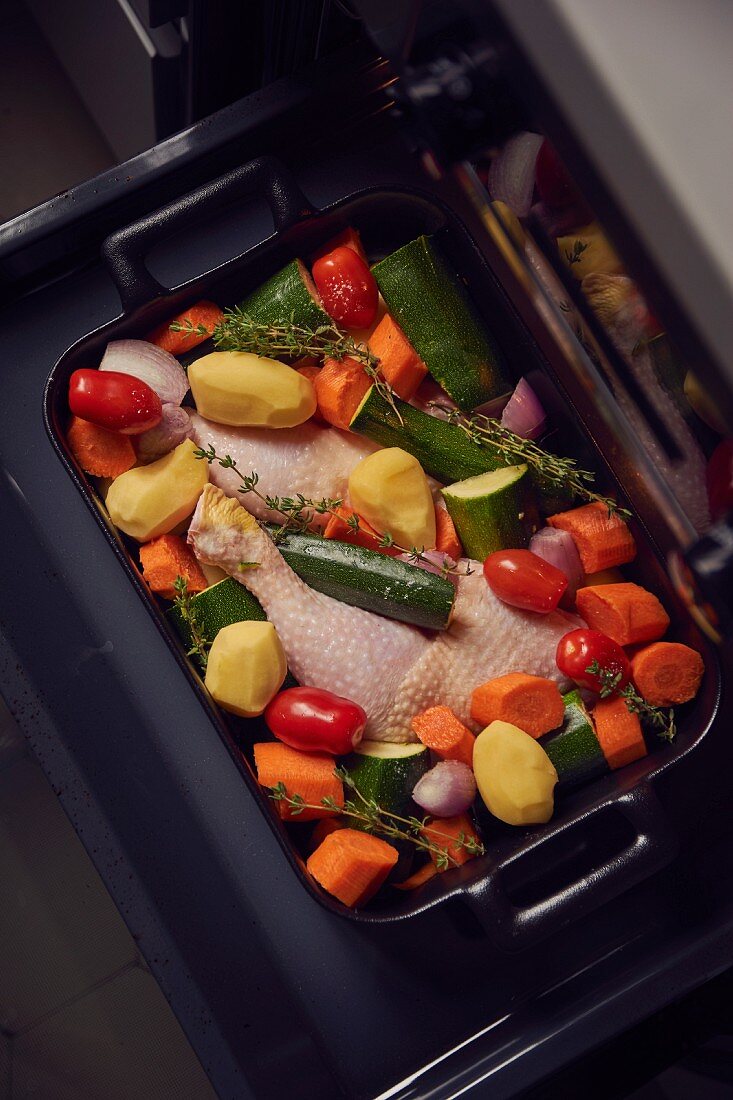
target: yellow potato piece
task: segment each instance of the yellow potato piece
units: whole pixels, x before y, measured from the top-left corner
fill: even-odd
[[[255,717],[261,714],[283,684],[287,670],[286,657],[275,628],[270,622],[244,621],[224,627],[216,634],[209,653],[205,678],[206,687],[217,703],[226,711],[244,717]]]
[[[473,768],[479,792],[489,811],[497,818],[511,825],[523,825],[548,822],[554,808],[553,790],[559,778],[547,754],[537,741],[518,727],[504,721],[494,721],[479,734],[475,741],[473,755]]]
[[[592,223],[556,240],[557,246],[561,256],[575,278],[580,282],[586,276],[593,273],[608,274],[621,274],[624,270],[622,262],[598,224]]]
[[[223,351],[211,353],[197,360],[189,366],[188,379],[198,412],[204,417],[217,423],[235,426],[293,427],[307,421],[315,412],[317,403],[314,389],[310,381],[297,371],[279,361],[245,352]]]
[[[193,456],[196,446],[191,440],[186,440],[170,453],[150,464],[134,468],[117,477],[108,490],[106,504],[111,520],[120,530],[142,542],[172,531],[193,512],[199,497],[208,481],[208,463]]]
[[[434,504],[426,476],[418,460],[400,448],[384,448],[362,459],[351,473],[349,480],[349,497],[352,508],[366,519],[379,533],[389,533],[397,544],[407,549],[435,548],[436,532]]]

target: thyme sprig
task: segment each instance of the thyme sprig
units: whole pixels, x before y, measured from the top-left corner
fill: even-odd
[[[178,610],[182,621],[188,626],[191,637],[191,646],[187,651],[187,655],[194,658],[202,670],[206,670],[211,642],[206,636],[199,619],[198,613],[190,595],[186,578],[179,574],[175,579],[173,587],[176,593],[174,605]]]
[[[336,515],[344,500],[339,498],[323,498],[315,500],[299,493],[292,497],[265,495],[258,489],[259,475],[255,470],[246,475],[242,474],[233,458],[229,455],[220,456],[213,446],[194,449],[194,456],[211,464],[216,461],[223,469],[231,469],[242,480],[238,491],[243,495],[253,494],[270,510],[280,513],[283,520],[272,536],[277,544],[287,532],[304,533],[321,533],[312,526],[315,515]],[[423,562],[433,564],[425,554],[425,548],[412,547],[408,549],[399,545],[389,533],[383,533],[378,544],[380,548],[392,548],[407,556],[411,563]],[[473,571],[468,563],[459,566],[444,555],[441,570],[442,574],[471,575]],[[353,515],[345,520],[353,530],[359,530],[359,516]]]
[[[580,262],[582,256],[589,246],[589,242],[583,241],[579,239],[574,239],[571,249],[564,249],[564,255],[569,265],[572,266]]]
[[[673,708],[664,708],[651,705],[642,698],[631,683],[622,688],[618,687],[623,675],[621,671],[614,673],[611,669],[603,668],[595,658],[586,669],[587,673],[597,676],[601,684],[600,696],[604,699],[616,693],[624,698],[629,711],[638,715],[641,722],[648,725],[660,739],[671,742],[675,739],[677,732]]]
[[[627,518],[631,516],[630,512],[616,503],[612,498],[596,493],[591,487],[595,479],[595,473],[579,467],[575,459],[556,455],[531,440],[523,438],[504,427],[499,420],[480,414],[466,415],[459,410],[439,402],[430,402],[431,406],[445,413],[449,421],[461,428],[468,437],[479,446],[486,446],[508,465],[516,463],[524,463],[544,481],[570,492],[575,497],[591,502],[600,502],[607,508],[609,515],[615,514]]]
[[[374,799],[367,799],[359,790],[350,774],[343,768],[337,767],[333,773],[354,793],[354,798],[346,799],[342,808],[332,797],[324,797],[319,804],[306,802],[298,793],[290,795],[282,781],[272,787],[270,797],[289,806],[293,817],[308,809],[327,809],[358,822],[365,831],[397,840],[408,841],[418,849],[434,856],[438,871],[442,871],[459,864],[459,860],[451,853],[450,848],[462,850],[472,856],[483,855],[485,851],[483,844],[474,837],[460,832],[457,838],[430,827],[429,818],[405,817],[384,810]],[[426,829],[430,829],[430,836],[446,840],[450,843],[444,847],[423,835]]]

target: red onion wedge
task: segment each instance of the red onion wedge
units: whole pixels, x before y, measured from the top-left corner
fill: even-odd
[[[530,385],[525,379],[521,378],[501,415],[501,423],[503,427],[517,435],[527,439],[537,439],[543,433],[546,422],[546,413]]]
[[[192,427],[190,419],[187,411],[177,405],[169,403],[162,406],[162,418],[159,424],[136,437],[134,443],[138,459],[144,463],[152,462],[168,453],[192,434]]]
[[[548,527],[541,529],[532,536],[529,546],[530,551],[558,569],[567,577],[568,583],[566,594],[572,599],[583,579],[584,573],[576,545],[571,535],[566,531]]]
[[[171,354],[151,343],[140,340],[121,340],[108,343],[99,369],[119,372],[133,376],[147,383],[159,396],[163,404],[180,405],[189,388],[186,373],[178,362]]]
[[[430,814],[439,817],[450,817],[466,811],[475,798],[477,787],[472,769],[465,763],[452,760],[446,760],[438,763],[419,780],[412,793],[413,800]]]
[[[511,137],[491,163],[488,180],[488,189],[492,199],[503,201],[519,218],[526,217],[532,204],[535,181],[535,167],[538,153],[543,141],[542,136],[527,132],[523,132]]]

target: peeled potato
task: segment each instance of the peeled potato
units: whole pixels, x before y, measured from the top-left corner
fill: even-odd
[[[349,497],[352,508],[361,515],[380,533],[389,533],[397,544],[409,549],[434,548],[436,541],[436,529],[434,504],[426,476],[418,460],[400,448],[385,448],[366,457],[357,464],[349,477]]]
[[[545,751],[534,738],[516,726],[502,721],[494,721],[479,734],[475,741],[473,753],[473,768],[479,792],[489,811],[497,818],[511,825],[523,825],[548,822],[551,817],[554,807],[553,791],[558,779],[557,773]]]
[[[189,366],[188,379],[198,412],[204,417],[217,423],[235,426],[294,427],[308,420],[315,412],[317,403],[314,388],[309,379],[280,361],[243,352],[222,351],[211,353],[197,360]]]
[[[170,453],[150,464],[134,468],[118,476],[112,483],[106,495],[106,504],[111,520],[119,529],[141,542],[169,533],[192,513],[200,495],[208,481],[208,463],[193,456],[196,446],[191,440],[185,440]]]
[[[209,652],[205,678],[206,687],[217,703],[226,711],[244,717],[259,716],[281,687],[287,671],[286,657],[274,626],[270,622],[242,621],[222,628],[216,635]]]

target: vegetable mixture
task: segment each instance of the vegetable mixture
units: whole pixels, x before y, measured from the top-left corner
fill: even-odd
[[[68,444],[81,468],[97,480],[111,521],[137,550],[143,578],[161,601],[216,704],[233,716],[262,719],[241,742],[277,812],[293,833],[314,882],[346,906],[364,907],[379,891],[420,889],[432,878],[485,854],[496,831],[547,823],[563,792],[643,757],[656,737],[675,737],[675,709],[695,698],[705,669],[699,653],[665,637],[671,621],[657,597],[619,572],[637,554],[628,511],[596,490],[594,474],[543,446],[552,424],[526,377],[512,387],[505,358],[434,240],[422,236],[370,267],[359,234],[349,228],[312,258],[293,261],[232,309],[201,300],[142,339],[112,342],[97,370],[78,370],[70,378]]]

